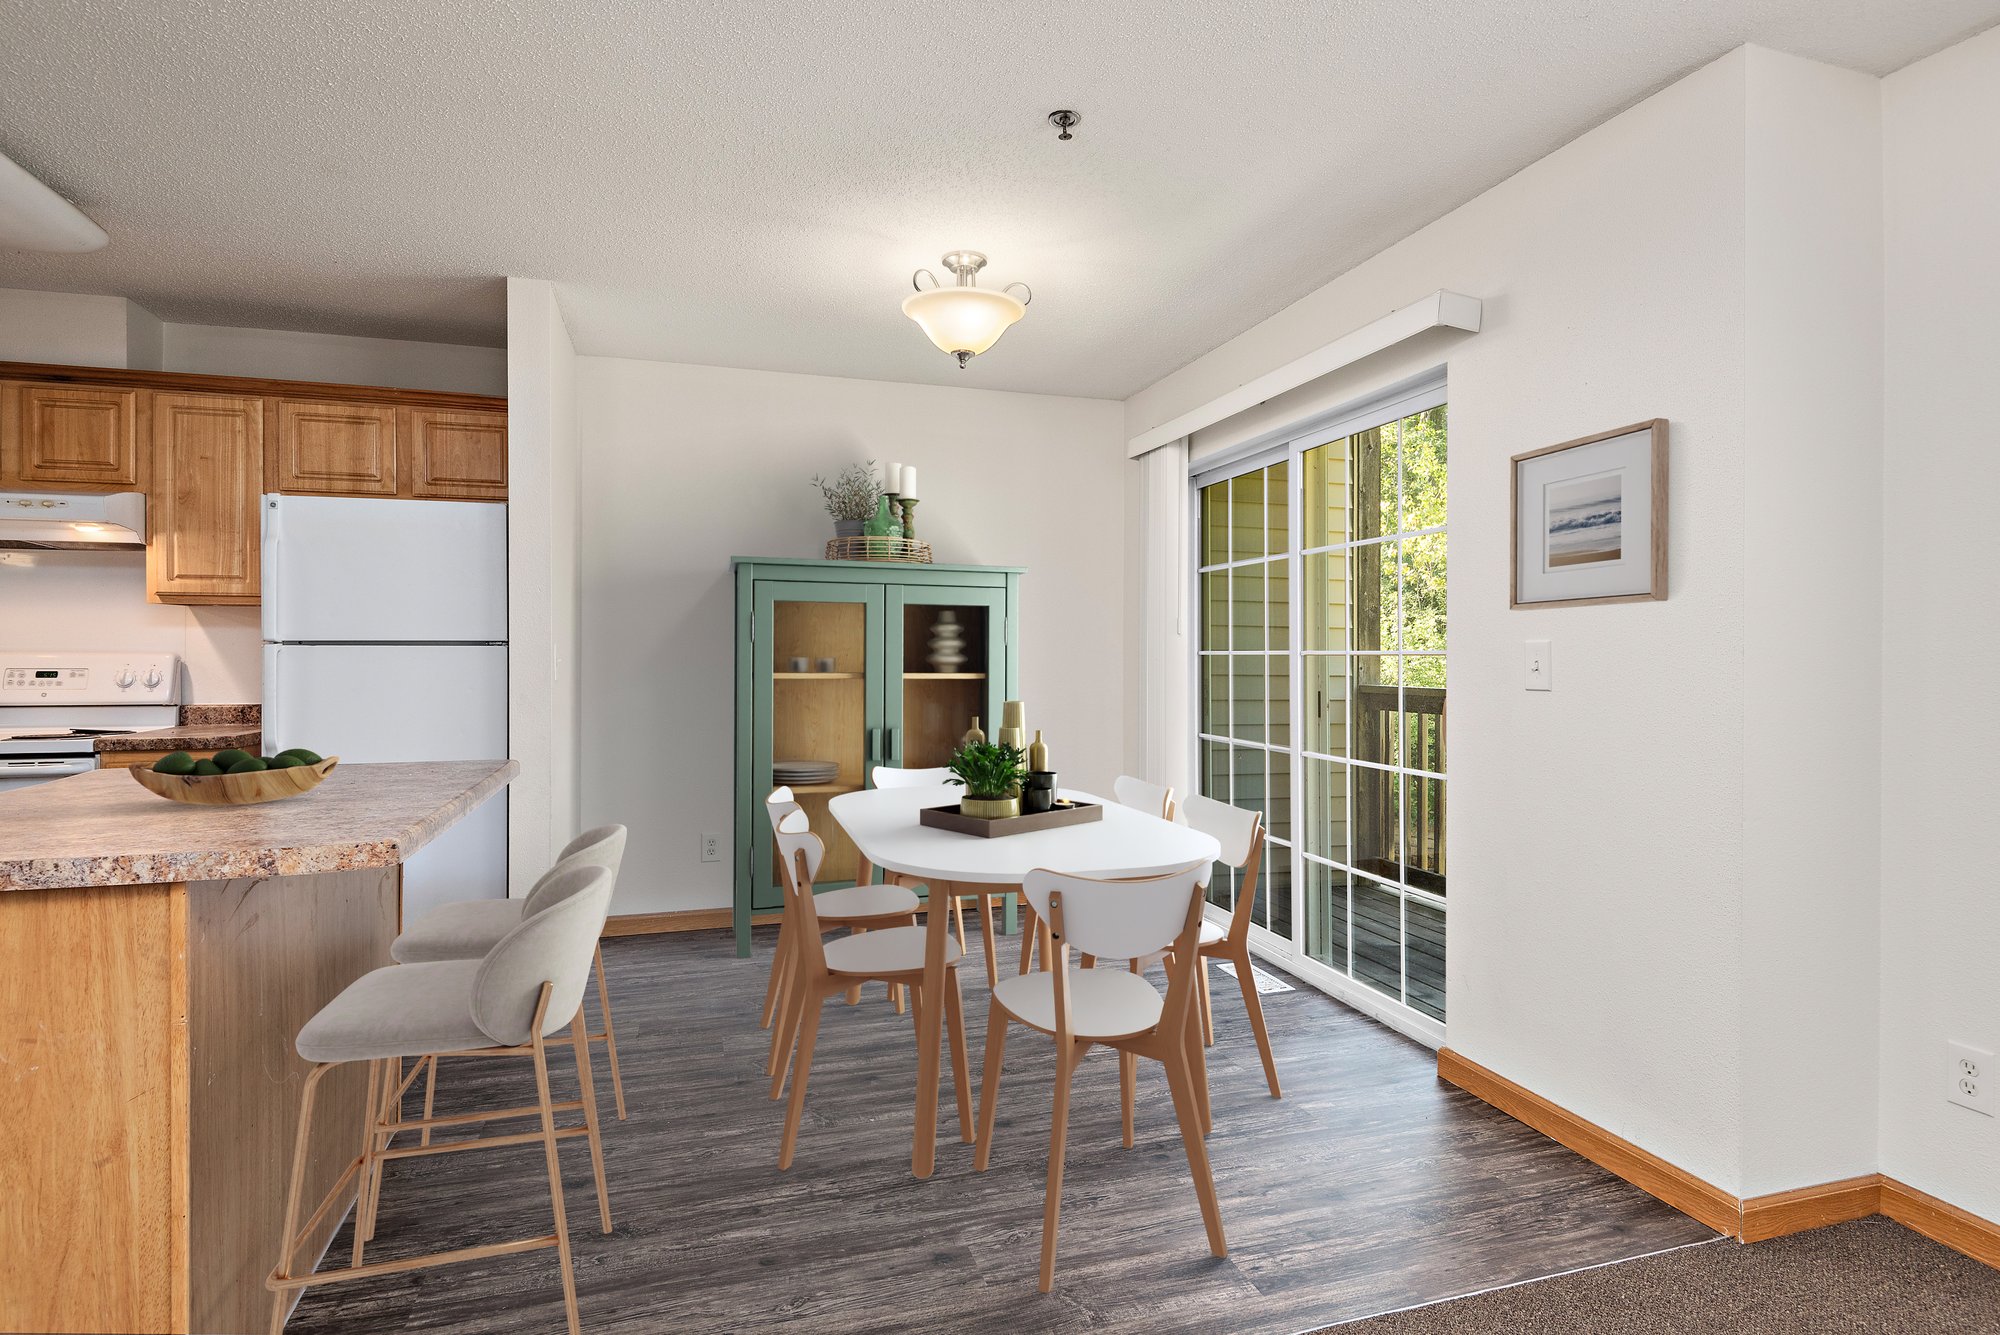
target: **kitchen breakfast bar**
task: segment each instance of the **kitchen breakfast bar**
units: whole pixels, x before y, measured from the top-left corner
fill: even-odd
[[[265,1329],[272,1299],[263,1282],[275,1259],[302,1081],[309,1067],[292,1048],[298,1029],[352,980],[385,963],[399,927],[401,864],[507,784],[519,766],[497,761],[340,766],[302,798],[253,806],[183,806],[150,795],[123,770],[98,770],[0,797],[0,1258],[0,1331],[240,1332]],[[314,1201],[339,1177],[362,1137],[367,1066],[354,1062],[323,1081],[304,1195]],[[342,1221],[336,1209],[300,1253],[316,1255]]]

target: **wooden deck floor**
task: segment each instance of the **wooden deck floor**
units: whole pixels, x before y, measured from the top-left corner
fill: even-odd
[[[1053,1063],[1051,1044],[1019,1029],[1012,1034],[991,1170],[973,1173],[971,1147],[946,1138],[929,1182],[908,1175],[915,1055],[910,1026],[876,997],[825,1016],[797,1161],[787,1174],[774,1167],[783,1108],[765,1097],[758,1012],[773,933],[761,929],[753,961],[737,961],[723,932],[606,941],[632,1119],[605,1123],[615,1233],[597,1233],[584,1145],[563,1142],[583,1327],[596,1335],[792,1330],[819,1332],[1291,1332],[1714,1237],[1710,1231],[1435,1078],[1431,1053],[1308,988],[1264,998],[1287,1098],[1269,1099],[1233,982],[1215,973],[1219,1044],[1210,1052],[1216,1128],[1210,1147],[1232,1253],[1210,1258],[1161,1075],[1142,1067],[1136,1149],[1119,1147],[1116,1061],[1099,1049],[1077,1075],[1056,1292],[1035,1291]],[[394,1331],[474,1333],[560,1331],[562,1316],[554,1253],[541,1253],[309,1291],[288,1326],[301,1335]],[[547,1231],[540,1148],[532,1146],[408,1161],[391,1168],[370,1260]],[[447,1068],[439,1112],[530,1101],[527,1064],[462,1062]],[[975,1070],[981,1065],[987,999],[976,934],[965,982]],[[947,1137],[957,1135],[949,1095],[943,1100]]]

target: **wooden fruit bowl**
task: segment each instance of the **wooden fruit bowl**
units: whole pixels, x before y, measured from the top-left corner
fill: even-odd
[[[316,787],[339,763],[338,755],[313,764],[235,774],[202,776],[164,774],[142,766],[127,770],[145,789],[165,799],[184,804],[218,806],[251,805],[296,797]]]

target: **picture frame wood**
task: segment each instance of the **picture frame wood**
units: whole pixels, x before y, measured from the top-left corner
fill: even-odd
[[[1509,578],[1510,610],[1663,601],[1668,598],[1669,453],[1668,418],[1654,418],[1510,456],[1510,545]],[[1526,462],[1642,432],[1648,433],[1649,521],[1650,538],[1648,558],[1649,585],[1645,590],[1613,594],[1554,598],[1522,598],[1521,561],[1524,540],[1546,541],[1546,534],[1523,535],[1521,519],[1522,466]]]

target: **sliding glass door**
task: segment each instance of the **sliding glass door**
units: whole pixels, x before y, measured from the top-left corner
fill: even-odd
[[[1259,939],[1309,979],[1433,1037],[1445,1015],[1446,811],[1446,413],[1442,386],[1197,475],[1198,786],[1208,796],[1264,813],[1271,844],[1253,911]],[[1216,909],[1232,910],[1239,886],[1218,874],[1209,892]]]

